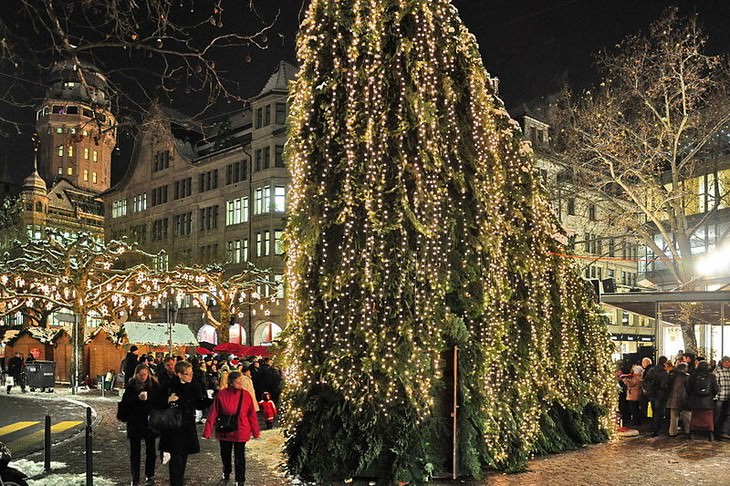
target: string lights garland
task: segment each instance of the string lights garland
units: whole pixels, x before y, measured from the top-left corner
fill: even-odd
[[[289,322],[283,335],[287,376],[286,446],[289,472],[322,484],[359,475],[378,475],[386,485],[396,480],[422,484],[436,470],[450,470],[450,439],[444,351],[459,345],[458,420],[459,471],[478,478],[486,468],[520,470],[533,453],[560,451],[579,444],[604,440],[610,432],[609,413],[613,403],[609,334],[583,284],[570,265],[551,253],[566,251],[549,236],[559,232],[532,169],[532,152],[494,92],[474,40],[448,0],[311,0],[297,43],[301,68],[290,98],[290,139],[285,152],[292,175],[287,235]]]

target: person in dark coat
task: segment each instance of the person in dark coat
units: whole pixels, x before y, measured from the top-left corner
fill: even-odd
[[[151,410],[164,405],[164,397],[161,393],[161,389],[156,379],[151,373],[148,365],[143,363],[136,367],[133,379],[127,384],[122,398],[122,402],[127,418],[127,434],[130,444],[130,460],[132,479],[132,486],[140,485],[141,442],[145,441],[145,485],[154,484],[156,453],[155,443],[157,435],[148,428],[148,417]]]
[[[24,394],[26,390],[25,383],[23,377],[24,362],[23,360],[22,353],[16,352],[14,357],[9,360],[7,367],[7,374],[12,377],[15,385],[20,385],[22,391]],[[11,390],[14,385],[7,385],[7,394],[10,394]]]
[[[684,433],[688,433],[690,425],[691,415],[687,402],[689,385],[689,376],[687,363],[680,363],[676,368],[669,373],[667,383],[668,397],[666,407],[670,412],[669,437],[675,437],[678,432],[678,422],[681,420]]]
[[[158,367],[157,376],[158,380],[164,396],[169,396],[169,391],[171,386],[174,381],[179,381],[175,372],[175,358],[171,356],[166,356]]]
[[[665,368],[667,361],[666,356],[660,356],[657,362],[657,365],[652,367],[645,371],[644,384],[645,393],[651,404],[653,418],[652,419],[652,437],[657,437],[665,420],[666,411],[667,391],[663,385],[668,374]]]
[[[199,452],[200,448],[195,421],[195,410],[205,408],[208,403],[203,390],[199,382],[193,379],[194,375],[192,365],[186,361],[180,361],[175,364],[175,371],[178,379],[171,382],[170,393],[167,399],[169,405],[180,409],[182,413],[182,426],[180,430],[172,431],[163,431],[160,440],[160,449],[163,453],[163,461],[169,457],[170,486],[183,486],[186,466],[188,455]],[[165,456],[166,452],[169,456]]]
[[[259,439],[260,431],[257,415],[254,406],[253,398],[249,392],[244,389],[244,382],[241,372],[233,371],[228,374],[228,387],[219,391],[212,405],[209,410],[203,433],[205,439],[209,438],[214,428],[217,417],[221,414],[231,415],[238,414],[238,425],[235,431],[225,433],[216,431],[216,437],[219,441],[223,470],[223,481],[229,481],[232,468],[231,452],[235,460],[235,486],[243,486],[245,479],[245,446],[252,436]]]
[[[129,383],[135,376],[135,372],[136,368],[139,363],[139,351],[137,345],[132,345],[129,350],[125,358],[122,363],[122,368],[121,368],[124,373],[124,377],[125,385]]]
[[[719,388],[716,376],[711,372],[709,363],[706,361],[700,361],[697,365],[695,373],[690,376],[689,385],[688,407],[692,410],[691,427],[691,431],[700,430],[710,431],[709,439],[713,440],[714,424],[714,410],[715,408],[714,397],[718,394]]]
[[[265,357],[260,368],[261,384],[262,388],[260,400],[263,399],[263,393],[268,391],[275,404],[279,405],[279,399],[281,392],[282,382],[282,378],[280,370],[274,366],[271,357]]]

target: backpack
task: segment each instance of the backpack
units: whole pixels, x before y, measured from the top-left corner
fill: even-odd
[[[711,394],[710,385],[710,380],[707,374],[700,374],[695,377],[694,385],[692,390],[694,395],[699,396],[708,396]]]

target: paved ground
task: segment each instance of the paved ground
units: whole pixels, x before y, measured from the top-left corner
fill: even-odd
[[[552,456],[537,458],[530,462],[527,472],[513,475],[491,474],[483,481],[454,481],[436,480],[431,484],[442,485],[542,486],[547,485],[635,485],[648,486],[674,484],[713,485],[730,485],[730,442],[713,442],[697,439],[659,437],[655,439],[643,435],[637,438],[621,439],[612,443],[585,447],[580,450]],[[94,468],[96,473],[121,485],[129,483],[128,449],[123,426],[114,417],[118,398],[102,398],[86,394],[76,398],[91,405],[97,412],[94,436]],[[292,482],[284,478],[280,468],[283,459],[280,452],[283,440],[279,429],[263,431],[261,440],[249,442],[247,448],[247,486],[290,486]],[[189,486],[219,485],[221,472],[217,441],[201,441],[202,453],[190,457],[187,476]],[[82,434],[54,450],[53,460],[66,463],[70,472],[80,473],[84,472],[83,438]],[[166,465],[158,470],[158,486],[166,486],[168,474]],[[39,453],[28,457],[32,460],[43,460]],[[368,484],[356,481],[351,483],[358,486]]]

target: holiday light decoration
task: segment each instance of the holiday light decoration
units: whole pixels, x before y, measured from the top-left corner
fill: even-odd
[[[298,40],[299,72],[290,97],[290,138],[286,151],[292,175],[286,240],[289,319],[284,335],[287,378],[286,446],[289,472],[322,484],[359,475],[378,475],[386,485],[395,480],[423,483],[434,470],[450,471],[451,454],[444,352],[458,344],[458,453],[460,473],[478,477],[486,468],[520,470],[533,453],[552,452],[607,438],[613,392],[610,369],[610,338],[587,289],[571,267],[554,254],[566,251],[549,236],[559,232],[533,172],[531,151],[495,94],[473,38],[448,0],[311,0]]]
[[[275,303],[277,282],[272,279],[269,271],[258,268],[248,261],[244,270],[238,268],[232,269],[225,265],[214,264],[203,267],[199,266],[178,266],[165,277],[171,292],[177,296],[190,295],[193,306],[201,308],[205,320],[219,331],[222,342],[228,342],[230,327],[233,318],[246,312],[255,312],[251,306],[269,301]]]

